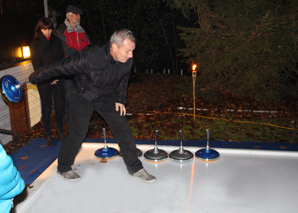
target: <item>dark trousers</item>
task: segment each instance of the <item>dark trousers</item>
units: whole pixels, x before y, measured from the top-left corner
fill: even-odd
[[[55,118],[57,126],[57,128],[63,130],[63,122],[64,100],[64,89],[63,80],[60,80],[57,84],[53,85],[50,85],[50,83],[42,83],[38,85],[38,89],[41,101],[42,116],[42,120],[46,135],[47,134],[51,134],[50,115],[51,115],[52,107],[52,99],[54,102],[55,114]]]
[[[124,116],[120,116],[120,111],[116,112],[115,107],[115,103],[92,103],[87,101],[80,97],[76,93],[71,96],[69,131],[69,134],[66,138],[59,152],[58,159],[58,170],[61,172],[66,172],[70,170],[75,160],[75,158],[78,153],[82,143],[86,136],[89,126],[90,119],[94,110],[98,112],[103,118],[107,123],[111,129],[114,136],[119,145],[121,152],[123,158],[129,173],[132,174],[143,168],[142,164],[137,155],[137,150],[132,133],[127,120]]]
[[[72,93],[73,95],[74,90],[74,86],[73,79],[67,78],[65,78],[64,81],[65,94],[65,98],[64,115],[65,120],[68,124],[69,121],[70,113],[70,100]]]

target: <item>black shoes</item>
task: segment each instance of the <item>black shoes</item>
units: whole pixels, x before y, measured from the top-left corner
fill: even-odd
[[[62,130],[58,130],[57,133],[59,139],[63,142],[64,141],[64,137],[63,132]]]
[[[43,135],[45,135],[46,141],[48,145],[49,146],[54,146],[55,144],[51,135],[52,134],[47,132]],[[64,135],[62,130],[60,129],[57,130],[57,135],[59,139],[63,142],[64,140]]]
[[[55,145],[53,140],[51,136],[52,135],[46,135],[46,141],[49,147],[50,146],[54,146]]]

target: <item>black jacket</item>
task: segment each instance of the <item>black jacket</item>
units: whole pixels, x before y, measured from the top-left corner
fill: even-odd
[[[62,42],[58,37],[53,34],[52,34],[50,39],[49,41],[45,38],[41,32],[40,32],[37,39],[33,40],[33,41],[30,46],[31,52],[31,60],[34,70],[36,71],[41,68],[45,66],[47,66],[54,62],[58,61],[65,58],[64,53]],[[48,79],[50,81],[54,79]]]
[[[76,92],[87,101],[98,102],[110,101],[125,104],[126,100],[127,87],[130,76],[130,71],[134,60],[130,59],[125,63],[118,62],[114,60],[110,53],[109,45],[107,44],[101,47],[97,45],[91,45],[71,56],[61,61],[39,70],[31,74],[29,78],[30,82],[37,83],[55,77],[64,75],[68,76],[71,75],[75,75],[75,85],[77,90]]]

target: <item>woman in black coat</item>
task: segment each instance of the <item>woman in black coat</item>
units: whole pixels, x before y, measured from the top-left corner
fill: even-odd
[[[56,36],[54,26],[50,19],[46,18],[41,18],[37,23],[34,34],[34,39],[30,46],[31,50],[31,59],[33,67],[35,71],[44,66],[46,66],[65,57],[63,48],[61,40]],[[64,89],[63,80],[55,78],[38,84],[37,86],[39,93],[41,101],[42,115],[42,120],[45,131],[45,135],[47,143],[51,146],[54,145],[51,132],[51,128],[50,117],[52,110],[52,100],[54,100],[55,114],[55,121],[56,119],[58,137],[63,141],[63,121],[64,99]]]

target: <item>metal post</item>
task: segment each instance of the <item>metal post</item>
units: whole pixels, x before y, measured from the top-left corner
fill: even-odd
[[[47,0],[43,0],[44,4],[44,16],[47,17],[48,17],[48,5]]]

